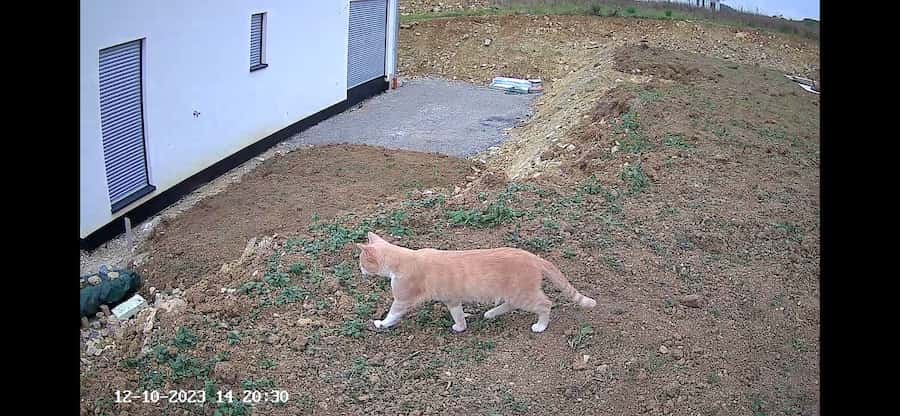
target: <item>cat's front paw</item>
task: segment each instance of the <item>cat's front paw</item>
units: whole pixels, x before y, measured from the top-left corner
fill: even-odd
[[[463,325],[461,325],[453,324],[451,328],[454,333],[460,333],[465,331],[467,327]]]
[[[387,327],[383,325],[383,321],[381,320],[373,320],[373,323],[376,329],[382,329]]]

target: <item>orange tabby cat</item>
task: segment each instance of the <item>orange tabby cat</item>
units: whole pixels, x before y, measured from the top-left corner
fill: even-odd
[[[388,328],[396,324],[406,313],[419,304],[431,300],[441,301],[447,305],[454,322],[452,329],[459,333],[467,328],[462,302],[504,302],[485,312],[483,317],[491,319],[517,308],[538,314],[538,321],[530,327],[535,332],[543,332],[548,325],[552,302],[546,297],[541,288],[542,279],[546,277],[558,287],[564,294],[582,307],[591,308],[596,306],[596,301],[579,293],[552,263],[526,251],[513,248],[505,248],[453,251],[430,249],[411,250],[391,244],[373,233],[368,233],[368,244],[356,244],[361,249],[359,264],[363,275],[376,275],[390,278],[394,300],[384,320],[374,320],[375,328]]]

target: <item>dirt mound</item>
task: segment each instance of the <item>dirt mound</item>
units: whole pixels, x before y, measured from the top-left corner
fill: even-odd
[[[660,21],[639,19],[581,16],[488,16],[427,20],[401,28],[399,58],[401,76],[416,76],[431,75],[486,84],[495,76],[543,78],[545,90],[551,90],[555,82],[587,65],[595,65],[594,52],[642,42],[648,46],[676,51],[691,52],[740,64],[763,66],[819,80],[819,47],[817,42],[753,30],[742,32],[735,28],[679,21]],[[489,45],[485,47],[485,39],[491,39]]]
[[[686,83],[698,81],[702,79],[709,80],[714,80],[722,75],[709,66],[702,66],[695,62],[696,58],[689,58],[681,54],[658,48],[653,48],[645,46],[633,46],[631,47],[621,47],[616,50],[615,57],[615,69],[624,73],[634,73],[644,75],[650,75],[660,78]]]

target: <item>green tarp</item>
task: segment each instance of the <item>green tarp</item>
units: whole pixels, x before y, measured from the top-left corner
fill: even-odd
[[[141,279],[136,273],[126,270],[120,270],[106,271],[104,266],[99,273],[81,277],[80,301],[81,305],[81,317],[92,316],[98,312],[101,305],[106,305],[111,308],[124,301],[137,292],[141,284]],[[99,284],[94,284],[99,280]]]

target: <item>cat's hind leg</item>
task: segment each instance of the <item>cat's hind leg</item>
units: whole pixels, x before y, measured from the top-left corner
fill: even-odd
[[[488,319],[492,319],[504,314],[512,310],[513,309],[509,302],[505,302],[489,310],[484,313],[484,318]]]
[[[463,311],[462,305],[458,303],[447,303],[451,316],[454,322],[454,325],[452,325],[452,330],[457,333],[465,331],[467,327],[466,318],[465,320],[466,315]]]
[[[538,321],[531,326],[532,331],[538,333],[543,332],[547,327],[549,323],[549,320],[552,303],[542,292],[536,299],[525,301],[520,305],[515,305],[520,309],[538,314]]]
[[[409,309],[410,305],[408,304],[394,301],[392,304],[388,313],[383,320],[374,320],[373,323],[376,328],[381,329],[388,328],[396,324],[405,314]]]

